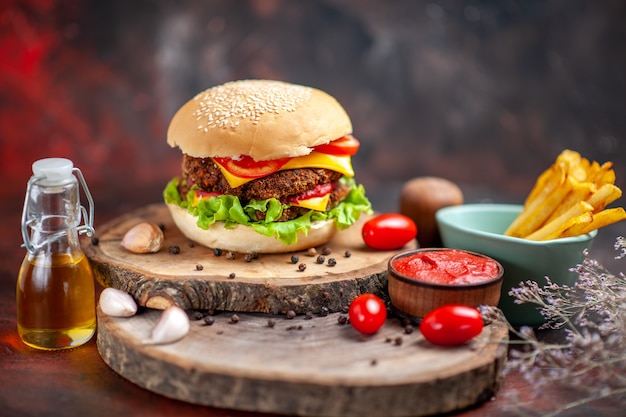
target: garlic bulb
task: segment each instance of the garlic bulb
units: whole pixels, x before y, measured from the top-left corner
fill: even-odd
[[[162,230],[156,225],[151,223],[143,222],[136,225],[126,232],[121,242],[121,246],[134,253],[154,253],[160,250],[164,241],[164,235]]]
[[[99,304],[102,311],[107,315],[114,317],[132,317],[137,311],[137,305],[133,297],[124,291],[109,287],[104,289],[101,293],[99,299]]]
[[[190,322],[187,313],[181,308],[177,306],[171,306],[163,311],[151,333],[151,338],[145,343],[150,344],[163,344],[172,343],[181,339],[190,331]]]

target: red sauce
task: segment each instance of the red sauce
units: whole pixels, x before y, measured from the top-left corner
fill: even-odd
[[[425,251],[396,259],[392,264],[393,268],[401,274],[419,280],[439,284],[475,284],[495,278],[499,272],[498,263],[488,258],[471,254],[458,250],[437,250],[435,251]]]

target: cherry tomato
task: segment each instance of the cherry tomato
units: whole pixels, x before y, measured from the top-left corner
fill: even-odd
[[[356,154],[360,146],[360,142],[352,135],[347,135],[343,137],[330,142],[326,144],[319,145],[314,148],[314,150],[323,153],[334,155],[352,155]]]
[[[374,249],[385,250],[392,250],[401,248],[417,236],[417,227],[414,221],[405,215],[393,213],[386,213],[374,217],[368,220],[362,227],[362,237],[367,246]]]
[[[387,313],[385,303],[377,296],[370,293],[364,293],[355,298],[350,305],[349,310],[349,320],[352,326],[358,331],[363,334],[370,335],[376,333],[383,325],[386,319]]]
[[[256,161],[249,156],[243,155],[237,159],[222,157],[216,157],[212,159],[219,164],[232,174],[244,178],[260,178],[275,173],[292,158],[283,158],[274,160],[260,161]]]
[[[476,308],[464,305],[456,304],[450,304],[435,309],[426,314],[423,318],[420,324],[420,330],[425,339],[434,344],[445,346],[450,346],[463,344],[480,334],[483,328],[483,321],[480,313]]]

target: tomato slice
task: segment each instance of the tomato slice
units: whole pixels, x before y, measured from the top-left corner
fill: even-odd
[[[306,191],[298,195],[286,197],[285,202],[288,204],[294,204],[301,200],[305,200],[313,198],[320,197],[324,196],[332,192],[335,187],[335,183],[326,183],[322,184],[318,184],[312,189]]]
[[[323,153],[334,155],[347,155],[351,156],[356,154],[360,146],[360,142],[352,135],[347,135],[336,140],[330,142],[326,144],[319,145],[314,148],[314,150]]]
[[[264,177],[279,171],[281,167],[287,163],[292,158],[285,158],[263,161],[256,161],[249,156],[245,155],[236,159],[224,157],[214,157],[213,160],[219,164],[232,174],[238,177],[245,178],[259,178]]]

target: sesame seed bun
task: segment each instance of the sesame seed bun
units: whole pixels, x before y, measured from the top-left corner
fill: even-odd
[[[179,229],[187,238],[210,248],[217,248],[236,252],[249,253],[285,253],[307,249],[324,244],[330,240],[336,232],[335,222],[331,220],[320,221],[313,223],[306,235],[300,235],[296,243],[288,245],[273,237],[269,237],[255,232],[252,227],[239,225],[234,228],[224,229],[224,222],[216,222],[207,229],[202,229],[197,226],[197,217],[192,215],[185,209],[173,204],[167,204],[174,222]]]
[[[231,82],[205,90],[183,105],[172,119],[167,134],[167,143],[173,147],[178,146],[182,152],[193,157],[236,157],[240,155],[248,155],[257,161],[308,155],[312,147],[330,142],[352,132],[351,121],[343,107],[329,94],[314,88],[277,81],[261,80],[242,80]]]

